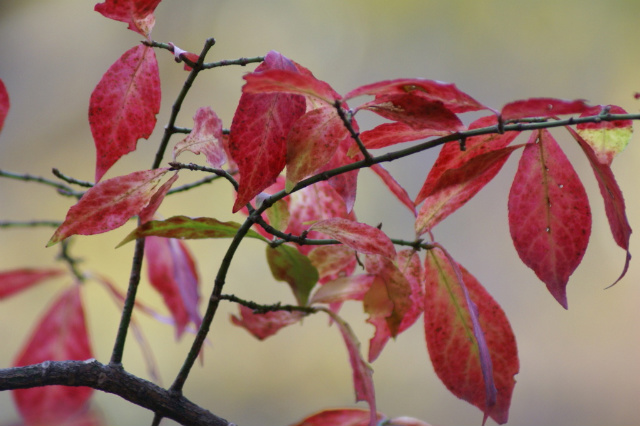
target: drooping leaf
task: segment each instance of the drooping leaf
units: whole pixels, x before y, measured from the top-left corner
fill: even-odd
[[[630,141],[633,131],[632,120],[619,120],[617,121],[602,121],[595,123],[583,123],[576,125],[577,132],[589,145],[593,150],[599,162],[610,167],[614,157],[624,149]],[[581,117],[601,114],[606,107],[610,114],[626,114],[627,112],[619,106],[610,105],[608,106],[597,106],[589,108],[582,113]]]
[[[300,321],[305,315],[301,312],[276,311],[263,313],[254,313],[250,308],[240,305],[240,318],[232,314],[231,319],[233,324],[244,328],[248,331],[255,337],[262,340],[275,334],[282,328]]]
[[[0,272],[0,300],[18,293],[44,281],[50,278],[53,278],[62,275],[65,271],[59,269],[49,268],[36,269],[34,268],[22,268],[18,269]]]
[[[338,148],[342,140],[349,137],[349,133],[333,106],[322,107],[310,111],[298,119],[291,129],[287,139],[286,190],[291,191],[296,184],[303,179],[315,173],[329,162]]]
[[[156,115],[159,111],[161,95],[159,74],[157,60],[153,48],[143,45],[139,45],[127,51],[109,68],[93,91],[90,99],[89,114],[89,121],[96,148],[97,155],[95,181],[98,182],[110,167],[122,156],[135,150],[137,142],[140,138],[149,138],[156,124]]]
[[[514,245],[522,261],[535,272],[558,302],[566,309],[567,305],[566,287],[569,277],[578,266],[586,250],[591,229],[591,214],[586,193],[575,171],[555,140],[546,129],[533,133],[522,155],[509,195],[509,226]]]
[[[354,272],[357,261],[356,260],[355,251],[344,245],[339,245],[316,246],[307,254],[311,262],[317,269],[320,277],[319,282],[323,284],[329,281],[350,276]]]
[[[150,202],[163,175],[167,173],[168,168],[162,168],[153,170],[140,171],[106,180],[89,189],[77,203],[69,209],[64,222],[54,233],[47,245],[51,246],[68,237],[75,234],[90,235],[106,232],[121,226],[130,218],[139,214]]]
[[[602,163],[588,143],[578,134],[570,128],[567,128],[574,137],[581,147],[589,160],[599,185],[600,192],[604,200],[605,210],[613,237],[617,244],[626,251],[626,260],[621,274],[614,283],[616,283],[625,276],[631,259],[631,255],[629,250],[630,236],[632,232],[626,214],[626,209],[623,195],[617,183],[609,165]]]
[[[311,415],[290,426],[365,426],[369,425],[371,417],[370,411],[361,409],[351,408],[342,408],[338,409],[325,410]],[[391,426],[396,424],[383,422],[384,416],[378,413],[377,418],[378,424],[383,425],[389,424]],[[429,426],[425,424],[419,426]]]
[[[236,212],[267,187],[274,183],[286,164],[286,143],[287,135],[297,119],[305,113],[306,107],[304,96],[284,93],[243,93],[231,125],[229,141],[229,150],[232,158],[237,164],[240,175],[238,194],[232,211]],[[288,59],[276,52],[272,51],[267,54],[264,61],[254,72],[260,72],[273,69],[296,71],[295,65]]]
[[[140,222],[144,224],[145,223],[153,219],[158,209],[162,203],[166,195],[169,191],[179,176],[177,170],[166,182],[161,185],[159,189],[155,191],[150,200],[148,204],[142,210],[139,214]]]
[[[162,296],[165,304],[176,322],[176,339],[181,337],[187,325],[191,322],[198,328],[202,321],[198,310],[199,294],[199,281],[194,259],[184,242],[170,238],[150,237],[145,240],[145,249],[149,282]]]
[[[424,319],[427,348],[436,374],[453,394],[477,407],[500,424],[506,423],[512,394],[515,384],[514,375],[518,373],[519,367],[515,338],[504,312],[475,278],[461,266],[456,264],[457,274],[451,262],[440,249],[428,250],[424,265],[425,283]],[[488,359],[483,359],[482,345],[488,353]],[[492,371],[489,386],[485,376]],[[477,327],[481,330],[482,341],[478,339]],[[465,287],[460,286],[460,277]],[[496,393],[490,396],[491,388]],[[494,389],[490,382],[496,384]]]
[[[387,147],[395,144],[429,138],[435,136],[443,136],[451,133],[445,130],[425,129],[415,129],[405,123],[399,122],[393,122],[391,123],[383,123],[370,130],[363,131],[360,136],[364,146],[368,149],[375,149]],[[349,154],[357,153],[357,146],[350,148]]]
[[[415,96],[419,96],[432,101],[441,101],[445,107],[455,113],[459,113],[487,109],[487,108],[465,93],[461,91],[453,84],[431,80],[430,79],[401,79],[382,81],[358,87],[347,94],[343,97],[348,100],[355,97],[365,95],[373,95],[377,97],[387,95],[401,95],[409,93]]]
[[[219,168],[226,163],[227,159],[223,144],[222,121],[213,110],[211,107],[200,107],[194,116],[194,125],[190,134],[184,139],[176,144],[173,151],[173,157],[174,161],[183,151],[189,151],[197,155],[204,154],[209,164],[215,168]]]
[[[42,317],[14,362],[13,366],[23,366],[37,364],[47,361],[84,360],[93,358],[86,326],[85,316],[78,285],[74,285],[60,296]],[[48,386],[26,389],[19,389],[12,391],[16,406],[27,424],[36,425],[63,424],[85,409],[94,389],[86,387]]]
[[[287,69],[276,69],[266,70],[249,74],[244,77],[246,83],[243,87],[243,93],[284,93],[295,94],[314,97],[332,105],[337,100],[341,99],[340,95],[327,83],[317,79],[310,73],[300,73],[297,65],[295,70]]]
[[[129,29],[138,33],[148,38],[152,30],[155,23],[155,19],[153,12],[161,0],[106,0],[105,2],[96,4],[94,10],[100,13],[104,16],[108,18],[127,23]]]
[[[168,238],[191,239],[218,238],[230,238],[234,237],[241,225],[234,221],[224,222],[218,221],[217,219],[205,217],[197,218],[190,218],[186,216],[175,216],[165,220],[156,220],[147,222],[141,225],[129,234],[117,247],[119,247],[135,239],[150,236],[155,236]],[[249,230],[246,236],[266,241],[266,239],[253,230]]]
[[[419,210],[415,223],[415,230],[418,236],[428,232],[445,218],[461,207],[474,196],[490,181],[496,176],[513,151],[522,147],[522,145],[518,145],[487,152],[470,158],[458,168],[446,170],[438,179],[436,185]]]
[[[313,224],[309,229],[322,233],[341,242],[351,248],[363,254],[377,254],[389,258],[394,258],[396,254],[395,247],[387,235],[379,229],[366,224],[338,217],[321,220]]]
[[[329,303],[327,304],[340,303],[349,300],[362,300],[376,278],[374,275],[365,274],[338,278],[327,283],[319,287],[317,291],[313,294],[310,300],[310,304],[319,303]]]
[[[453,132],[462,130],[464,127],[460,119],[439,100],[433,100],[414,95],[414,91],[407,94],[392,94],[377,96],[374,100],[361,105],[356,110],[366,109],[373,112],[387,119],[404,123],[414,129],[419,130],[429,129],[444,132]]]
[[[393,177],[381,164],[375,164],[371,166],[371,170],[379,176],[393,195],[395,195],[398,200],[409,209],[412,214],[416,217],[416,210],[413,202],[406,191]]]
[[[519,132],[507,132],[503,134],[492,133],[487,135],[475,136],[467,138],[464,144],[465,148],[463,151],[458,144],[454,143],[444,144],[421,189],[415,200],[415,205],[422,203],[433,191],[435,187],[441,185],[439,182],[442,176],[447,170],[460,168],[466,163],[475,157],[491,151],[503,148],[510,144],[519,134]],[[479,119],[470,124],[469,129],[470,130],[492,126],[497,124],[497,120],[495,116],[487,116]]]
[[[1,78],[0,81],[0,132],[2,131],[4,122],[8,113],[10,106],[10,101],[7,89]]]
[[[319,279],[318,271],[311,263],[308,257],[301,253],[295,248],[285,244],[272,248],[267,245],[266,254],[268,263],[273,276],[277,280],[287,282],[291,288],[299,305],[306,306],[310,292]]]
[[[583,112],[590,107],[582,100],[571,100],[573,101],[551,98],[530,98],[530,99],[514,101],[507,104],[502,108],[501,115],[503,120],[510,120],[531,117],[552,117],[567,114],[578,114]]]

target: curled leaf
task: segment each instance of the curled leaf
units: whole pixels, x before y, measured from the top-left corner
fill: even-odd
[[[105,2],[97,4],[94,9],[105,17],[127,23],[129,29],[138,33],[148,38],[152,30],[155,23],[155,19],[153,12],[161,0],[134,0],[123,1],[115,0],[106,0]]]
[[[255,313],[249,308],[245,306],[240,306],[240,317],[232,315],[231,320],[234,325],[244,328],[259,340],[263,340],[275,334],[281,329],[297,322],[304,317],[304,313],[300,312],[277,311],[262,313]]]
[[[209,164],[214,168],[218,168],[225,164],[227,159],[223,144],[222,121],[213,110],[211,107],[201,107],[196,112],[193,118],[194,122],[194,126],[190,134],[184,139],[176,144],[173,151],[173,157],[174,161],[183,151],[189,151],[197,155],[204,154]]]

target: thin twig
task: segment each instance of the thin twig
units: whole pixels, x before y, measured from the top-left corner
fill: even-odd
[[[52,227],[56,228],[61,226],[62,222],[56,221],[39,221],[35,220],[33,221],[0,221],[0,228],[17,228],[40,227]]]
[[[52,173],[57,177],[71,184],[79,185],[80,186],[90,188],[94,186],[94,184],[90,182],[84,181],[79,180],[69,176],[65,175],[56,168],[52,168]]]
[[[360,134],[357,132],[355,130],[352,123],[352,113],[344,110],[341,102],[342,101],[336,100],[334,104],[338,114],[347,130],[348,130],[353,140],[355,141],[364,157],[364,161],[368,162],[372,159],[371,155],[366,148],[360,138]]]
[[[281,311],[294,312],[302,312],[308,314],[319,312],[317,308],[308,306],[288,305],[282,305],[279,303],[265,305],[239,298],[232,294],[223,294],[218,297],[218,299],[234,302],[252,309],[254,313],[261,314],[269,312]]]
[[[55,181],[45,178],[39,176],[35,176],[28,174],[22,174],[10,172],[4,170],[0,170],[0,177],[4,177],[17,180],[28,182],[28,181],[41,183],[55,188],[61,191],[71,193],[75,192],[71,188],[65,185]]]

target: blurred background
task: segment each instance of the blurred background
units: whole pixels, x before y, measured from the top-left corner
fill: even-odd
[[[422,77],[452,82],[483,103],[498,109],[509,101],[537,96],[586,99],[594,104],[616,104],[636,114],[640,107],[633,93],[640,91],[639,2],[632,0],[551,1],[487,0],[483,1],[283,0],[163,1],[157,9],[153,38],[198,53],[206,37],[218,40],[207,61],[261,55],[275,49],[305,66],[342,93],[367,82],[403,77]],[[569,311],[562,309],[534,274],[521,263],[509,238],[506,203],[517,161],[514,156],[483,192],[434,230],[435,237],[487,288],[509,317],[518,342],[521,367],[513,397],[509,425],[628,425],[640,423],[640,309],[640,271],[634,258],[625,280],[605,291],[621,272],[625,253],[613,243],[595,179],[579,148],[560,132],[554,133],[586,185],[595,220],[589,250],[568,284]],[[0,5],[0,72],[13,102],[0,139],[0,169],[49,177],[53,167],[82,180],[93,180],[95,153],[87,118],[89,95],[103,74],[124,51],[137,44],[142,37],[93,11],[94,2],[75,0],[1,0]],[[303,325],[290,327],[261,343],[227,320],[236,307],[224,305],[213,325],[203,365],[197,365],[185,389],[187,397],[239,425],[287,425],[323,408],[353,405],[354,397],[348,358],[339,333],[322,315],[306,319]],[[429,362],[420,321],[388,346],[373,366],[379,410],[389,416],[410,415],[436,425],[480,425],[482,413],[449,393],[435,375]],[[0,303],[0,367],[9,366],[40,314],[71,279],[59,279]],[[1,179],[0,184],[0,220],[62,220],[73,201],[42,185]],[[293,301],[287,287],[271,279],[260,242],[245,241],[233,263],[225,291],[260,302]],[[252,66],[220,69],[203,73],[187,97],[177,125],[190,127],[197,107],[211,105],[228,127],[239,98],[243,76]],[[126,288],[133,244],[114,250],[114,246],[134,227],[132,223],[106,234],[75,238],[71,253],[84,259],[82,269],[107,275],[121,290]],[[356,209],[359,220],[375,225],[382,222],[387,234],[397,238],[413,238],[412,216],[389,195],[372,172],[362,171]],[[155,133],[113,167],[105,179],[149,167],[172,103],[187,75],[167,51],[158,51],[163,89],[162,108]],[[44,248],[54,229],[0,229],[0,270],[54,265],[58,248]],[[231,220],[232,191],[223,182],[168,198],[159,211],[166,217],[179,214]],[[108,363],[119,311],[102,288],[91,282],[83,289],[94,351],[99,361]],[[190,345],[190,334],[177,343],[172,328],[138,314],[156,358],[164,386],[171,383]],[[637,183],[640,154],[637,135],[613,167],[626,199],[631,228],[640,226],[640,196]],[[111,395],[96,393],[93,403],[109,424],[129,425],[150,424],[153,414]],[[438,152],[434,151],[385,165],[414,197]],[[212,288],[214,276],[228,241],[189,241],[197,260],[205,298]],[[360,304],[347,304],[343,311],[365,347],[374,330],[365,323]],[[137,374],[148,377],[139,347],[131,338],[125,352],[124,367]],[[0,425],[18,420],[9,392],[0,393]],[[144,281],[140,297],[165,313],[161,300]],[[177,185],[201,177],[183,172]],[[362,116],[360,126],[366,128],[376,122]],[[631,253],[638,253],[636,238],[632,238]],[[182,159],[204,163],[200,157]]]

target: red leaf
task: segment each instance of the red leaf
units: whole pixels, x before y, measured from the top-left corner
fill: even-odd
[[[139,214],[140,221],[143,225],[147,222],[152,220],[156,212],[160,206],[164,199],[166,195],[179,176],[177,171],[152,195],[152,196],[148,204]]]
[[[382,231],[369,225],[338,217],[317,221],[309,228],[329,236],[339,241],[357,251],[364,254],[378,254],[388,258],[394,258],[396,254],[395,247],[387,235]]]
[[[148,38],[152,30],[155,23],[155,19],[153,12],[161,0],[108,0],[95,6],[94,10],[100,13],[104,16],[111,19],[124,22],[128,24],[128,29],[136,32]]]
[[[457,143],[448,143],[443,146],[437,159],[430,171],[419,193],[416,198],[415,202],[416,206],[426,199],[440,183],[439,182],[442,176],[447,170],[460,168],[471,159],[475,157],[491,151],[503,148],[510,144],[519,134],[519,132],[507,132],[503,134],[493,134],[470,137],[466,139],[464,152]],[[492,126],[497,124],[497,120],[495,116],[487,116],[474,121],[469,127],[470,130]]]
[[[74,286],[61,295],[49,310],[43,316],[13,365],[18,366],[32,365],[48,361],[85,360],[93,358],[86,327],[85,317],[78,284]],[[88,400],[94,390],[87,387],[48,386],[14,390],[13,395],[17,407],[27,424],[61,424],[85,408]]]
[[[89,111],[89,121],[97,153],[96,172],[95,179],[97,183],[110,167],[122,156],[135,150],[138,139],[147,138],[151,135],[156,123],[155,115],[159,112],[161,95],[158,65],[153,47],[139,45],[125,52],[109,69],[103,76],[91,95]]]
[[[571,101],[551,98],[531,98],[529,99],[516,101],[506,104],[501,111],[502,120],[511,120],[529,117],[553,117],[566,114],[575,114],[582,113],[590,107],[582,100],[575,100]]]
[[[613,237],[617,244],[627,252],[625,264],[622,272],[614,284],[626,275],[631,258],[629,248],[630,236],[632,231],[626,216],[626,209],[623,195],[616,181],[610,166],[601,162],[595,153],[584,139],[569,127],[566,128],[572,134],[583,150],[589,160],[597,180],[605,206],[605,210]]]
[[[314,414],[290,426],[367,426],[370,421],[371,415],[369,410],[350,408],[339,409],[325,410]],[[381,420],[385,417],[378,413],[377,419]],[[390,426],[396,423],[389,423]],[[388,424],[384,423],[380,422],[380,424]]]
[[[1,78],[0,81],[0,132],[2,131],[4,122],[8,113],[10,106],[10,101],[7,89]]]
[[[632,120],[618,120],[616,121],[602,121],[595,123],[582,123],[577,125],[577,132],[589,145],[593,150],[599,162],[610,166],[614,157],[624,149],[630,141],[633,131]],[[610,114],[626,114],[627,112],[619,106],[611,105],[605,107],[601,105],[589,108],[583,112],[582,117],[601,114],[606,107]]]
[[[243,93],[231,125],[229,143],[229,150],[233,160],[237,163],[240,174],[238,194],[232,212],[236,212],[267,187],[274,183],[286,164],[286,138],[295,121],[304,114],[306,107],[305,100],[303,96],[280,93],[257,94],[251,93]],[[292,62],[277,52],[271,51],[255,72],[259,72],[271,69],[287,69],[295,72],[296,68]]]
[[[519,367],[515,338],[504,312],[474,277],[460,265],[455,264],[459,272],[455,271],[450,259],[439,249],[428,250],[424,265],[425,279],[424,319],[426,341],[431,361],[438,376],[452,393],[476,406],[500,424],[506,423],[512,394],[515,384],[514,375],[518,373]],[[487,381],[483,376],[490,373],[493,369],[490,380],[495,383],[495,400],[493,404],[487,390]],[[482,358],[482,349],[483,345],[489,354],[488,360]],[[480,329],[483,339],[479,340],[476,328]],[[468,301],[472,301],[471,311],[469,305]],[[474,317],[480,324],[474,324]],[[465,286],[461,286],[460,279]],[[482,364],[489,364],[488,368]]]
[[[334,108],[330,107],[318,108],[310,111],[298,119],[290,130],[287,140],[286,165],[287,169],[286,190],[290,191],[298,182],[315,173],[329,162],[338,148],[341,141],[351,136]]]
[[[320,277],[319,281],[322,285],[327,282],[338,278],[350,276],[353,272],[357,263],[355,253],[352,249],[344,245],[315,246],[308,254],[309,259],[318,271]]]
[[[274,311],[258,314],[254,313],[251,309],[245,306],[239,306],[241,318],[234,315],[230,316],[233,324],[244,328],[261,341],[275,334],[282,328],[297,322],[305,315],[301,312]]]
[[[189,151],[197,155],[201,154],[205,155],[208,163],[215,168],[219,168],[226,163],[227,159],[223,144],[222,121],[210,107],[201,107],[196,112],[194,118],[194,126],[190,134],[184,139],[176,144],[173,151],[173,157],[174,161],[183,151]]]
[[[455,85],[438,81],[423,79],[398,79],[378,82],[359,87],[353,90],[343,97],[347,100],[362,95],[375,95],[376,97],[384,95],[403,94],[409,93],[433,101],[442,101],[445,107],[455,113],[459,113],[487,109],[487,108],[465,93],[459,90]]]
[[[242,88],[243,93],[287,93],[315,97],[329,104],[333,104],[337,100],[341,99],[340,95],[327,83],[317,79],[310,73],[299,72],[299,66],[295,70],[287,69],[275,69],[252,73],[244,76],[246,83]]]
[[[198,328],[202,321],[198,311],[199,293],[199,282],[194,260],[184,242],[175,239],[156,237],[148,237],[145,242],[146,257],[148,266],[147,270],[150,283],[163,297],[165,303],[176,323],[176,338],[180,338],[190,321]]]
[[[144,171],[140,171],[106,180],[89,189],[77,203],[69,209],[64,222],[54,233],[47,245],[50,246],[72,235],[91,235],[106,232],[123,225],[127,220],[141,212],[151,202],[161,178],[169,169],[163,168]]]
[[[415,217],[416,215],[416,210],[413,202],[406,191],[393,177],[381,164],[375,164],[371,166],[372,171],[376,173],[383,181],[389,190],[395,195],[398,200],[410,210]]]
[[[8,271],[0,272],[0,300],[25,290],[47,279],[62,275],[65,271],[58,269],[38,269],[25,268]]]
[[[575,171],[555,140],[548,131],[542,130],[537,133],[533,133],[524,151],[509,194],[509,227],[514,244],[521,259],[546,285],[549,291],[563,307],[567,308],[566,286],[569,277],[578,266],[586,250],[591,229],[591,214],[586,193]]]
[[[416,96],[411,92],[408,94],[394,94],[378,96],[374,100],[359,106],[356,110],[367,109],[387,119],[404,123],[416,130],[426,130],[426,129],[449,133],[461,130],[465,127],[455,114],[445,107],[443,103],[438,100],[434,101],[420,96]]]
[[[355,203],[357,187],[357,180],[359,169],[334,176],[328,180],[329,183],[343,199],[347,211],[351,212]],[[345,138],[340,143],[338,148],[329,162],[321,169],[317,172],[321,172],[347,165],[360,160],[363,158],[362,154],[358,154],[354,156],[349,155],[349,148],[355,143],[349,138]],[[357,133],[358,130],[357,121],[353,120],[352,125]]]

